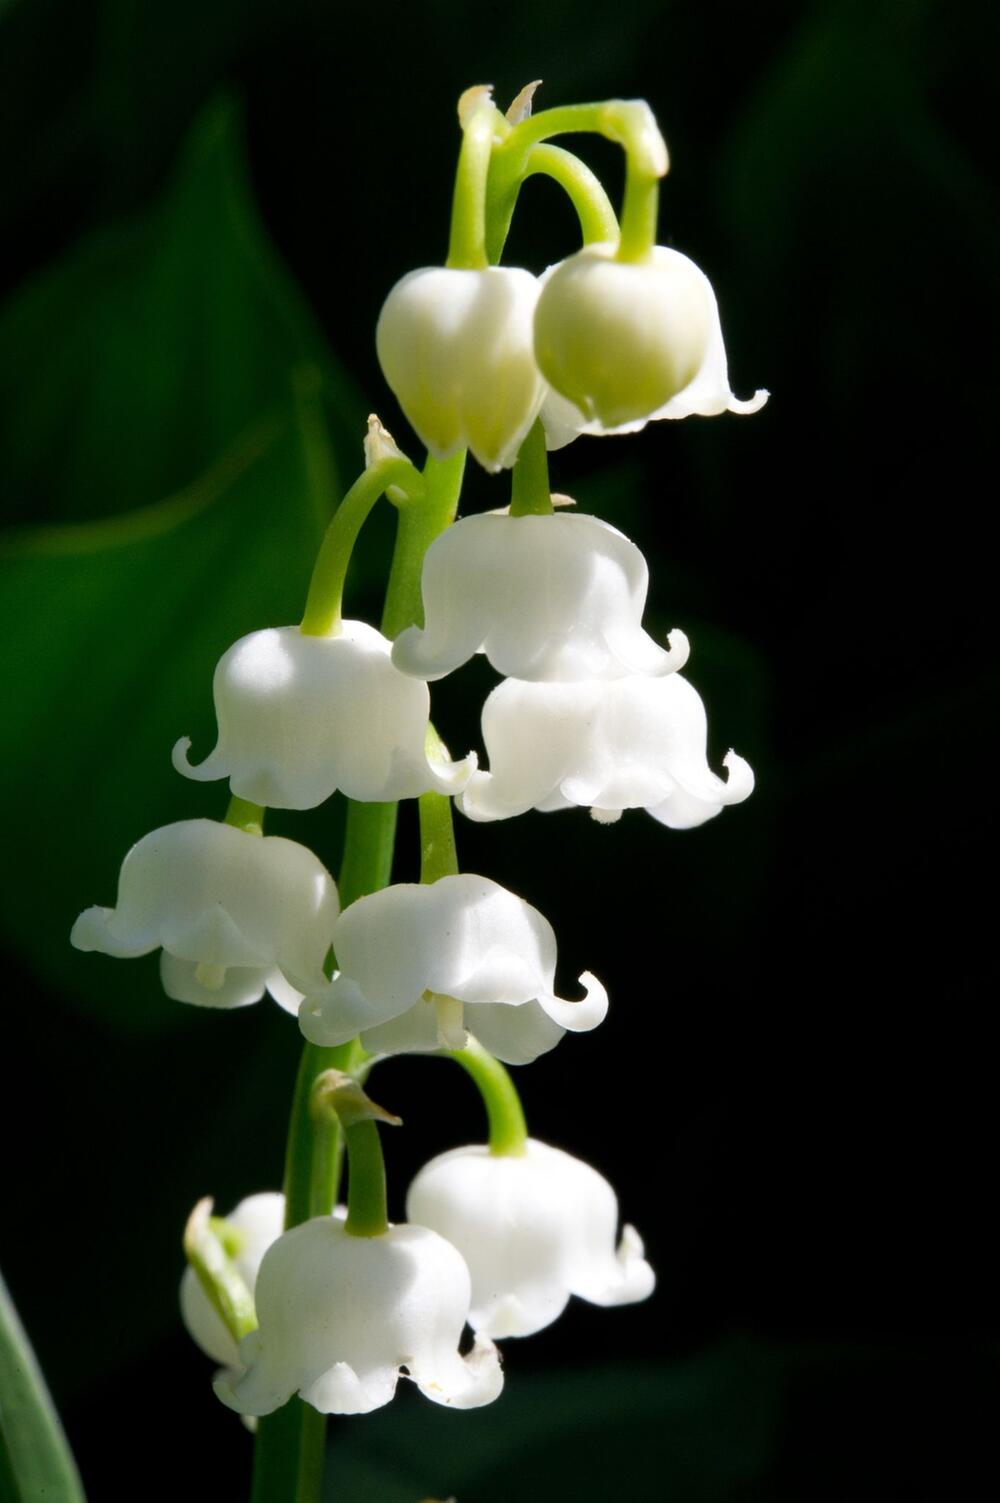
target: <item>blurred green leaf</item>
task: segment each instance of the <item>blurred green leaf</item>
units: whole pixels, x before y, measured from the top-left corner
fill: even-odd
[[[215,662],[232,640],[257,627],[298,618],[312,560],[342,472],[361,467],[362,406],[328,354],[257,221],[244,171],[238,113],[225,101],[209,109],[193,130],[172,184],[140,220],[90,240],[21,293],[0,318],[0,367],[14,372],[0,405],[0,491],[15,516],[35,507],[44,524],[14,528],[0,544],[0,632],[6,645],[0,687],[10,711],[0,741],[0,770],[11,799],[2,877],[3,923],[36,968],[72,996],[134,1026],[164,1026],[178,1011],[161,997],[152,961],[123,966],[71,951],[66,935],[77,911],[92,902],[113,902],[118,866],[129,845],[149,828],[172,819],[223,811],[224,788],[199,789],[173,774],[168,753],[179,735],[192,734],[199,754],[212,744],[211,680]]]
[[[779,1390],[779,1368],[766,1349],[734,1341],[685,1363],[631,1367],[595,1363],[586,1369],[536,1375],[520,1370],[496,1403],[458,1417],[405,1391],[361,1425],[339,1425],[334,1429],[328,1467],[328,1497],[342,1503],[416,1503],[416,1499],[457,1497],[458,1503],[550,1503],[567,1498],[577,1503],[604,1503],[627,1495],[631,1503],[718,1503],[765,1498],[757,1491],[773,1449]]]
[[[2,1278],[0,1278],[0,1500],[10,1503],[85,1503],[80,1479],[37,1361]]]

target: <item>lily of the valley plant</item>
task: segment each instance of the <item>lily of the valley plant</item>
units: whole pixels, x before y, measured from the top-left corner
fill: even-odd
[[[124,858],[115,906],[86,908],[72,931],[76,946],[125,959],[160,950],[164,990],[183,1004],[236,1009],[269,995],[297,1019],[306,1042],[292,1106],[284,1190],[257,1191],[221,1219],[200,1201],[186,1228],[182,1313],[193,1338],[218,1365],[216,1394],[256,1426],[255,1503],[315,1503],[321,1494],[326,1414],[364,1414],[391,1401],[402,1375],[435,1403],[461,1410],[492,1403],[504,1385],[498,1341],[532,1334],[559,1318],[572,1294],[603,1307],[647,1299],[655,1283],[637,1231],[620,1225],[615,1191],[593,1167],[531,1137],[511,1074],[574,1033],[599,1027],[609,1006],[604,982],[583,971],[577,997],[556,995],[556,934],[542,913],[486,875],[459,872],[451,805],[478,822],[582,808],[603,824],[640,809],[671,829],[695,827],[751,794],[754,774],[735,752],[709,766],[705,708],[685,669],[691,646],[679,629],[658,641],[642,627],[649,572],[637,546],[601,518],[553,508],[546,454],[580,436],[633,432],[654,419],[757,411],[766,392],[739,401],[731,392],[717,302],[707,276],[680,252],[654,244],[666,148],[647,104],[625,100],[531,112],[531,88],[503,115],[483,87],[460,100],[461,143],[446,264],[409,271],[388,294],[375,335],[382,372],[428,455],[418,469],[371,418],[363,471],[336,508],[317,559],[301,622],[259,630],[229,646],[215,670],[215,749],[176,742],[173,765],[187,778],[228,782],[229,808],[150,832]],[[457,1146],[426,1164],[409,1188],[406,1223],[389,1224],[378,1121],[396,1122],[362,1088],[381,1056],[439,1054],[465,1068],[482,1095],[490,1128],[487,1143]],[[579,217],[583,246],[540,276],[499,263],[522,182],[541,172],[567,192]],[[503,676],[482,707],[484,755],[453,759],[432,728],[430,685],[479,653]],[[379,627],[341,615],[353,544],[381,497],[398,510],[397,538]],[[339,790],[349,806],[338,880],[300,843],[264,833],[267,808],[310,810]],[[593,172],[549,138],[581,130],[602,133],[625,149],[626,181],[621,223]],[[490,473],[512,470],[509,506],[456,521],[467,451]],[[397,801],[419,800],[421,882],[391,884]],[[347,1203],[338,1205],[342,1149],[347,1146]]]

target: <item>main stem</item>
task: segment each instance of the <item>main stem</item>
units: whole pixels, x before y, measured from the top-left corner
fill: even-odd
[[[329,1214],[337,1201],[343,1155],[343,1138],[336,1121],[317,1126],[310,1112],[310,1096],[316,1077],[325,1070],[357,1071],[364,1053],[356,1041],[332,1049],[307,1043],[303,1049],[291,1112],[285,1167],[286,1230],[314,1216]],[[422,621],[420,582],[424,554],[432,541],[456,516],[466,456],[463,452],[442,463],[429,457],[423,472],[424,497],[399,511],[397,535],[381,626],[383,634],[391,638],[408,626]],[[273,1414],[260,1419],[256,1438],[251,1503],[321,1503],[327,1418],[296,1397]],[[344,852],[338,886],[342,907],[389,884],[391,878],[397,804],[349,802]],[[330,559],[332,568],[339,574],[342,561]]]

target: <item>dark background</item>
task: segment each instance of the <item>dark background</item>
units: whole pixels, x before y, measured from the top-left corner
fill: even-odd
[[[534,1134],[586,1157],[611,1178],[660,1275],[651,1303],[615,1313],[577,1304],[547,1333],[506,1347],[509,1390],[499,1406],[463,1420],[404,1399],[344,1437],[346,1503],[448,1493],[483,1499],[613,1496],[626,1455],[634,1499],[935,1499],[984,1495],[996,1481],[994,756],[996,713],[990,533],[1000,230],[990,119],[1000,22],[985,2],[830,0],[820,3],[414,4],[10,0],[0,7],[0,506],[9,525],[3,574],[5,847],[1,921],[7,934],[5,1273],[48,1374],[93,1500],[136,1494],[151,1467],[164,1491],[244,1497],[251,1450],[173,1314],[182,1222],[193,1200],[211,1191],[221,1207],[278,1181],[298,1037],[275,1007],[204,1016],[160,997],[154,964],[77,956],[65,940],[77,910],[111,898],[126,845],[165,819],[221,812],[220,793],[174,778],[165,753],[183,731],[208,747],[211,665],[239,632],[295,619],[319,522],[306,490],[349,484],[370,407],[418,454],[377,368],[371,333],[385,292],[403,272],[444,257],[459,91],[488,80],[503,104],[531,77],[546,80],[538,105],[617,95],[648,97],[672,149],[660,233],[709,272],[720,300],[735,392],[773,391],[762,415],[653,425],[635,440],[583,440],[552,458],[552,485],[622,527],[651,559],[650,629],[684,626],[694,643],[688,674],[708,701],[714,762],[733,743],[759,774],[754,798],[697,832],[673,834],[637,812],[605,829],[574,813],[458,828],[462,864],[515,887],[554,922],[563,984],[591,967],[612,992],[609,1020],[518,1075]],[[375,1094],[407,1121],[387,1146],[394,1212],[421,1161],[481,1131],[470,1086],[436,1061],[388,1063]],[[528,184],[507,257],[538,271],[576,246],[573,221],[552,184]],[[474,667],[435,700],[454,751],[472,744],[489,669]],[[337,863],[338,810],[273,820]],[[113,518],[171,497],[175,510],[135,541],[115,535]],[[359,565],[352,611],[378,611],[374,546]],[[579,143],[617,197],[622,169],[613,149]],[[466,508],[504,504],[505,483],[472,476]],[[404,816],[399,875],[412,868],[414,832]],[[64,528],[108,518],[107,535]]]

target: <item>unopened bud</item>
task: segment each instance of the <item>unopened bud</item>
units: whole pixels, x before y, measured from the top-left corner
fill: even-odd
[[[675,251],[657,246],[643,262],[618,262],[610,245],[590,246],[557,266],[543,286],[535,315],[535,351],[540,370],[556,391],[574,403],[588,421],[595,420],[610,428],[650,416],[692,381],[704,362],[712,326],[712,302],[706,280],[694,263]]]

